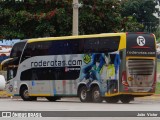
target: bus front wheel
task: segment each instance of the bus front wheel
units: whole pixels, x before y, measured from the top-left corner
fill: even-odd
[[[22,87],[20,91],[20,95],[23,100],[26,101],[33,101],[37,100],[37,97],[33,97],[29,96],[28,88],[26,87]]]

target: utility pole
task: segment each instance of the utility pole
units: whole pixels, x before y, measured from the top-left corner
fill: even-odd
[[[78,19],[79,9],[79,5],[78,0],[73,0],[73,18],[72,31],[72,35],[78,35]]]

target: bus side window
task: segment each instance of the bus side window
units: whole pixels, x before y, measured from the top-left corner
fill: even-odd
[[[87,39],[85,39],[84,42],[84,53],[97,53],[98,51],[99,42],[99,38],[90,38],[92,39],[89,38]]]
[[[49,47],[48,50],[48,55],[57,55],[65,53],[62,51],[65,51],[66,48],[64,47],[65,45],[63,44],[66,44],[62,42],[64,41],[55,41],[57,40],[51,42]]]
[[[78,47],[79,45],[77,40],[68,40],[67,43],[67,53],[65,54],[78,54]]]
[[[111,37],[99,38],[99,42],[98,49],[99,47],[99,52],[106,52],[104,53],[109,52],[117,51],[119,46],[120,38],[119,36],[113,36],[115,37]]]
[[[78,39],[79,43],[79,52],[78,50],[79,54],[82,54],[84,51],[84,39]]]
[[[50,42],[44,42],[42,43],[40,42],[35,45],[35,50],[32,52],[34,52],[34,56],[41,56],[48,55],[48,53],[49,55],[48,50],[50,46]]]
[[[22,72],[21,73],[20,80],[31,80],[32,75],[32,71],[33,70],[29,69],[27,70],[26,70]]]
[[[84,53],[89,53],[93,52],[92,48],[93,50],[92,45],[93,44],[91,40],[89,40],[85,39],[84,42]]]
[[[31,80],[38,80],[38,76],[37,75],[38,71],[34,70],[32,70],[32,75]]]
[[[64,41],[59,44],[61,44],[61,48],[60,51],[62,51],[58,54],[67,54],[69,50],[68,49],[69,45],[68,41]]]
[[[99,52],[104,52],[104,53],[108,52],[108,47],[109,49],[108,42],[106,39],[105,41],[101,38],[100,37],[99,46],[98,44],[99,50]]]
[[[76,41],[70,40],[67,41],[67,47],[66,45],[67,49],[66,55],[67,54],[72,54],[76,53],[76,50],[74,48],[74,42]],[[74,52],[74,50],[75,50],[75,51]]]
[[[56,80],[60,80],[63,75],[62,73],[63,73],[61,70],[61,68],[56,68],[55,71],[55,75],[54,73],[55,79]]]
[[[83,51],[83,46],[84,46],[82,42],[84,40],[80,39],[78,40],[68,40],[54,41],[51,42],[48,49],[48,55],[58,55],[62,54],[60,55],[69,54],[81,54]]]

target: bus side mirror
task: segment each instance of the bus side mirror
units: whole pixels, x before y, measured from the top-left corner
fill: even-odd
[[[5,82],[6,84],[4,76],[2,75],[0,75],[0,91],[3,91],[5,88]]]

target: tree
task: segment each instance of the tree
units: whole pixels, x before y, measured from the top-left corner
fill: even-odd
[[[155,32],[155,35],[157,39],[158,42],[160,42],[160,28],[159,26]]]
[[[6,39],[19,38],[23,39],[24,38],[46,37],[53,36],[64,36],[72,34],[72,0],[1,0],[0,3],[0,36],[6,38]],[[145,24],[141,25],[140,18],[136,16],[139,15],[135,8],[135,16],[128,11],[128,7],[130,0],[125,0],[127,1],[124,5],[124,1],[116,0],[93,0],[95,1],[87,0],[78,0],[83,5],[79,9],[79,34],[87,34],[106,33],[110,32],[133,31],[138,31],[143,28],[143,25],[147,28]],[[138,2],[135,2],[139,0],[134,0],[133,4],[130,8],[134,7],[139,8]]]
[[[117,2],[117,0],[96,0],[92,1],[88,0],[81,0],[80,2],[84,5],[82,6],[84,7],[80,8],[79,17],[80,28],[79,29],[80,34],[88,34],[99,33],[116,32],[120,31],[121,21],[122,20],[120,12],[121,6],[120,7],[120,2]]]
[[[143,24],[138,23],[136,19],[132,16],[127,16],[129,17],[124,17],[122,21],[122,27],[121,31],[128,32],[135,32],[139,31],[143,28]]]
[[[71,27],[72,19],[72,10],[71,6],[72,4],[67,1],[61,0],[54,0],[50,1],[40,0],[28,0],[14,1],[16,0],[9,1],[5,0],[7,1],[0,1],[0,28],[1,28],[0,32],[0,36],[5,36],[3,37],[7,39],[16,38],[22,38],[20,39],[27,38],[40,37],[53,36],[70,35],[72,26]]]
[[[136,19],[138,23],[143,24],[143,29],[141,29],[141,31],[145,31],[152,32],[156,31],[157,27],[159,23],[158,24],[158,19],[152,14],[158,12],[158,11],[159,10],[154,7],[158,4],[154,1],[156,0],[122,0],[121,4],[122,6],[122,17],[132,16]]]

